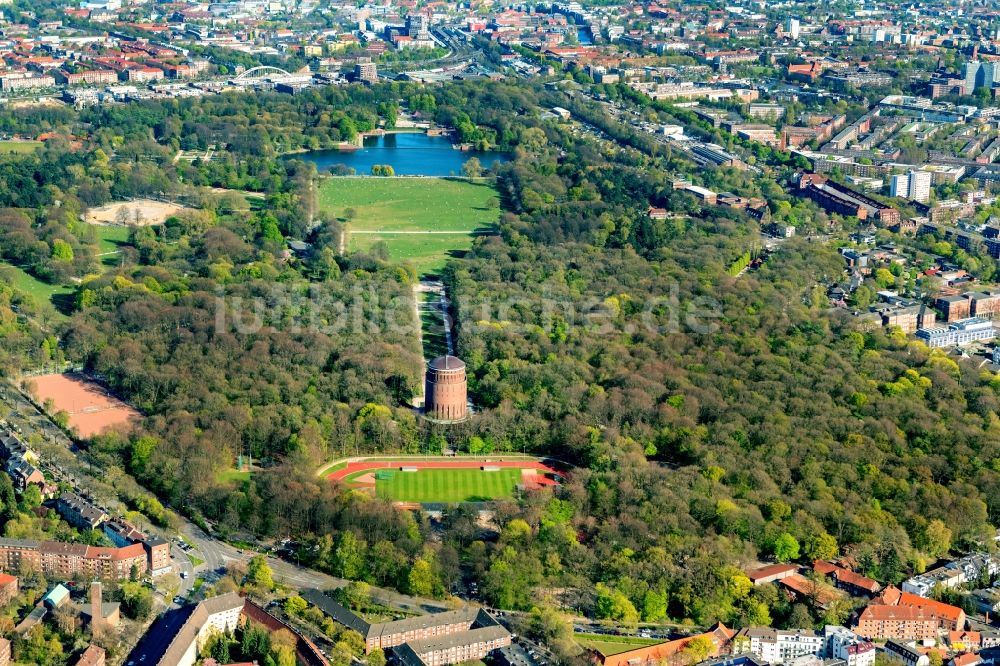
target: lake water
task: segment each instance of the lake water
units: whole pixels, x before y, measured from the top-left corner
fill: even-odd
[[[496,161],[502,163],[510,160],[507,154],[499,152],[465,151],[456,150],[449,138],[429,136],[423,133],[400,133],[367,137],[361,149],[344,151],[334,150],[323,150],[293,155],[293,159],[300,159],[314,162],[319,173],[328,173],[331,166],[341,164],[355,169],[356,175],[370,175],[372,165],[390,164],[397,175],[422,176],[438,176],[461,175],[464,163],[472,157],[478,158],[485,170]]]

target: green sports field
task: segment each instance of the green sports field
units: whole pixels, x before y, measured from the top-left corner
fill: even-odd
[[[42,148],[44,142],[38,141],[18,141],[9,140],[5,141],[0,141],[0,153],[10,153],[25,154],[34,152]]]
[[[350,241],[349,250],[365,250],[381,240],[387,244],[390,258],[396,261],[409,261],[421,272],[431,272],[440,268],[450,254],[467,250],[476,234],[492,233],[499,219],[500,209],[495,205],[496,193],[490,186],[461,179],[426,178],[332,177],[324,180],[319,189],[319,204],[322,209],[347,222]]]
[[[659,639],[644,639],[637,637],[624,637],[596,634],[575,634],[574,638],[582,647],[593,649],[605,656],[611,656],[639,648],[657,644],[665,642]]]
[[[392,471],[390,479],[380,479],[376,481],[376,494],[380,497],[394,501],[422,503],[448,503],[484,501],[511,497],[521,480],[521,470],[517,468],[503,468],[497,471],[488,472],[477,469],[421,469],[415,472]]]

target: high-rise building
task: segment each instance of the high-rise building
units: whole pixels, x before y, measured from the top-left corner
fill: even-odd
[[[373,83],[377,81],[377,65],[368,59],[359,59],[355,66],[354,73],[355,80],[360,82]]]
[[[800,32],[800,22],[797,18],[791,17],[787,17],[785,24],[785,32],[790,35],[792,39],[798,39]]]
[[[430,39],[429,24],[427,17],[419,14],[410,14],[406,20],[407,36],[420,40],[426,40]]]
[[[894,197],[903,197],[907,196],[909,185],[909,176],[905,174],[898,174],[891,177],[890,186],[890,195]]]
[[[890,195],[896,197],[904,197],[914,201],[925,203],[929,201],[933,174],[928,171],[916,171],[912,170],[905,174],[893,175],[890,182]]]
[[[929,201],[933,174],[928,171],[910,171],[909,177],[908,197],[912,200],[922,203]]]
[[[982,88],[992,89],[993,85],[997,78],[997,63],[993,62],[969,61],[963,65],[962,76],[964,83],[964,93],[968,95],[973,94],[975,90]]]

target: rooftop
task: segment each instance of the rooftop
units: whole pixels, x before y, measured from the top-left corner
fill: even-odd
[[[457,370],[465,368],[465,363],[456,357],[450,355],[446,355],[434,359],[429,364],[429,368],[437,370]]]

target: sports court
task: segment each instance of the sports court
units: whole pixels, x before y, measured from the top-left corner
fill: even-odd
[[[122,425],[127,426],[141,418],[139,412],[109,393],[99,384],[81,374],[50,374],[26,379],[24,383],[27,389],[42,406],[47,405],[51,400],[51,414],[64,410],[69,416],[68,425],[83,439],[89,438],[102,432],[109,427]]]

